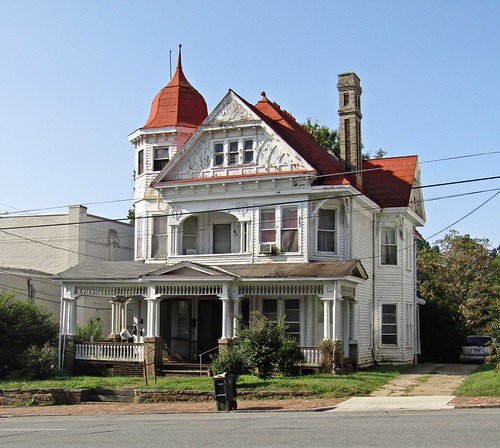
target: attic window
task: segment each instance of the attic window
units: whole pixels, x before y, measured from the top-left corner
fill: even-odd
[[[238,146],[238,141],[230,141],[229,144],[229,150],[228,165],[236,165],[238,162],[239,155]]]
[[[254,140],[250,139],[248,140],[244,140],[244,163],[249,163],[253,162],[254,156],[253,141]]]
[[[219,142],[215,143],[214,144],[214,164],[215,166],[219,166],[224,164],[224,147],[223,143]]]
[[[155,147],[154,150],[154,155],[153,170],[156,171],[161,171],[166,164],[168,163],[169,159],[169,151],[168,147]]]

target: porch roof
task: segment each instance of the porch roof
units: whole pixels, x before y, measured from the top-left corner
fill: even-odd
[[[241,278],[257,278],[261,279],[268,278],[292,278],[296,277],[327,278],[335,278],[351,276],[366,280],[368,277],[365,270],[360,261],[355,259],[353,260],[314,261],[303,263],[294,263],[282,262],[272,263],[234,264],[229,267],[221,266],[213,266],[218,269],[224,269],[229,273]]]
[[[301,263],[289,263],[285,262],[223,265],[208,265],[191,262],[182,262],[175,265],[169,265],[165,263],[146,263],[138,261],[96,261],[81,263],[52,277],[53,280],[64,282],[81,281],[109,281],[113,282],[120,281],[147,281],[149,277],[153,277],[155,281],[161,281],[162,277],[170,281],[174,280],[176,276],[185,277],[188,272],[186,268],[198,273],[198,280],[208,279],[221,275],[242,279],[282,279],[305,278],[330,278],[353,277],[366,280],[368,276],[360,260],[348,260],[316,261]],[[168,267],[169,275],[162,276],[160,272]]]

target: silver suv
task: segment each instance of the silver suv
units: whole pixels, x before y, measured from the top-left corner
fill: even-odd
[[[471,335],[466,337],[464,342],[461,347],[460,358],[461,362],[484,362],[486,357],[493,353],[493,348],[490,344],[493,340],[492,336],[482,335]]]

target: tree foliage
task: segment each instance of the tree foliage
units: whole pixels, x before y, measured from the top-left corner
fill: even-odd
[[[0,377],[4,377],[15,371],[22,370],[24,366],[25,354],[28,350],[34,351],[33,347],[43,348],[46,343],[55,344],[57,340],[58,326],[53,322],[51,314],[29,299],[18,299],[13,292],[0,292]]]
[[[489,333],[500,320],[500,262],[497,250],[492,249],[487,239],[472,238],[468,235],[459,235],[457,231],[452,231],[433,246],[426,243],[420,245],[417,257],[418,269],[418,294],[428,302],[422,309],[422,350],[432,358],[427,360],[445,360],[450,356],[456,359],[463,336],[467,334]]]
[[[340,144],[339,137],[337,129],[331,129],[325,125],[320,125],[317,120],[313,124],[311,118],[307,118],[307,121],[303,125],[311,134],[320,146],[329,152],[337,157],[341,156],[340,155]]]
[[[320,125],[317,120],[312,122],[311,118],[307,118],[306,122],[302,125],[310,132],[314,139],[318,142],[320,146],[338,158],[340,158],[340,144],[339,133],[337,129],[332,129],[325,125]],[[374,153],[373,158],[383,158],[388,152],[381,148]],[[362,159],[367,160],[372,158],[371,151],[362,153]]]

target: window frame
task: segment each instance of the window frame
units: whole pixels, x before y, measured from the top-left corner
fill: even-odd
[[[153,146],[153,171],[157,172],[162,170],[168,163],[170,160],[170,152],[169,147],[165,146]],[[158,157],[157,155],[157,151],[166,151],[167,153],[167,157]]]
[[[255,137],[240,137],[238,138],[227,138],[223,140],[217,140],[213,141],[212,150],[212,167],[232,167],[240,165],[254,164],[255,152]]]
[[[181,241],[182,245],[181,249],[182,255],[190,255],[192,254],[187,254],[187,250],[194,250],[198,255],[199,251],[199,225],[200,227],[198,215],[191,215],[182,221],[181,225],[182,235]],[[186,234],[185,230],[186,222],[191,219],[196,221],[196,233],[190,234]],[[187,247],[185,242],[187,238],[194,238],[194,247]]]
[[[294,253],[299,252],[299,206],[288,205],[280,207],[281,214],[280,225],[280,251],[286,253]],[[284,250],[284,241],[289,239],[289,237],[284,235],[292,234],[292,231],[295,235],[295,238],[292,239],[288,245],[288,247],[293,246],[296,250]],[[286,214],[287,210],[295,210],[295,219],[290,219]],[[295,227],[289,226],[289,223],[295,221]]]
[[[399,311],[397,303],[382,303],[380,309],[380,345],[387,347],[399,347]],[[389,338],[395,338],[395,342],[388,341],[384,341],[384,337]],[[388,311],[384,311],[384,307],[391,307],[394,311],[390,312]],[[395,331],[386,331],[389,329],[387,327],[392,327]],[[392,317],[394,318],[394,323],[389,321],[393,319],[386,319]],[[384,323],[384,317],[386,318]]]
[[[144,149],[140,149],[138,152],[137,169],[137,176],[144,174],[145,169],[144,162]]]
[[[151,259],[166,259],[168,256],[168,215],[152,215],[151,249]],[[157,232],[157,226],[161,226],[162,232]]]
[[[293,254],[300,253],[301,247],[300,240],[301,232],[300,219],[301,207],[297,204],[288,204],[285,206],[262,206],[259,210],[259,244],[275,244],[280,253],[289,254]],[[295,237],[292,242],[294,250],[288,250],[284,246],[284,241],[290,238],[286,235],[295,231]],[[286,209],[295,209],[295,218],[291,219],[286,216]],[[273,219],[263,219],[263,212],[269,212],[273,210]],[[269,236],[265,238],[262,236],[266,233],[273,236],[274,240]],[[290,226],[289,223],[295,221],[295,226]],[[268,223],[265,228],[264,223]]]
[[[336,208],[322,207],[318,209],[317,216],[316,245],[316,249],[318,253],[337,253],[337,217],[338,213]],[[320,240],[321,242],[320,234],[327,232],[333,234],[333,250],[323,250],[320,246]],[[333,212],[333,229],[322,228],[320,227],[321,223],[321,218],[320,216],[321,212]]]
[[[398,239],[397,230],[395,226],[382,226],[380,232],[380,264],[383,266],[398,266]],[[388,229],[391,230],[394,236],[394,242],[384,242],[384,229]],[[390,248],[391,252],[387,252]]]

